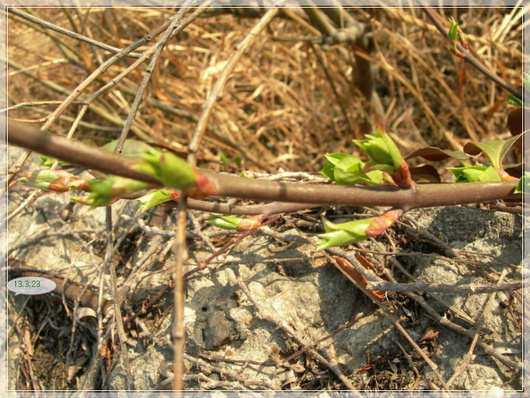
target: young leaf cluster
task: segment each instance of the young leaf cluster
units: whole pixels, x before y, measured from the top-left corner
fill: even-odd
[[[367,163],[362,162],[358,156],[339,153],[329,154],[325,155],[327,161],[327,165],[320,173],[341,185],[353,185],[357,184],[374,185],[393,185],[410,188],[412,184],[409,170],[399,150],[389,135],[384,132],[380,126],[374,135],[365,135],[365,140],[355,140],[354,142],[367,154],[370,159]]]

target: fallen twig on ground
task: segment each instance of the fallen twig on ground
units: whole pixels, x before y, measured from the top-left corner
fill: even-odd
[[[476,284],[457,285],[441,284],[436,284],[419,281],[408,284],[404,283],[385,282],[369,282],[367,286],[367,290],[378,290],[403,292],[407,291],[414,292],[438,292],[460,294],[482,294],[500,291],[510,291],[522,289],[524,283],[516,282],[492,285]]]

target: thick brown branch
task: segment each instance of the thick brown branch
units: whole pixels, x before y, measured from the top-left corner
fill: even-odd
[[[265,201],[278,201],[296,203],[308,203],[325,205],[374,206],[389,206],[407,210],[415,208],[441,206],[470,203],[478,203],[507,198],[520,198],[520,195],[513,195],[517,182],[476,183],[454,184],[419,184],[416,190],[391,187],[387,186],[371,187],[345,186],[322,184],[289,183],[241,178],[233,175],[201,170],[214,184],[216,188],[215,195]],[[157,185],[159,181],[149,176],[133,171],[129,167],[135,160],[130,157],[118,155],[55,135],[48,134],[17,123],[9,122],[9,143],[31,149],[39,153],[50,156],[85,167]]]

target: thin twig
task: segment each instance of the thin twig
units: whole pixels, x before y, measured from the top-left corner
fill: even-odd
[[[465,285],[455,285],[430,283],[419,281],[410,284],[404,283],[395,283],[383,281],[384,282],[369,282],[367,285],[367,289],[371,291],[375,290],[405,292],[438,292],[458,294],[482,294],[501,291],[509,291],[518,290],[523,287],[523,283],[518,282],[490,285],[469,284]]]
[[[184,354],[185,359],[198,365],[205,368],[209,373],[214,372],[218,373],[231,378],[250,388],[251,386],[256,385],[261,386],[265,386],[270,389],[275,389],[271,384],[264,381],[259,382],[246,379],[242,376],[238,375],[237,373],[231,372],[225,369],[213,366],[200,359],[193,358],[190,355]]]
[[[34,190],[18,207],[9,214],[3,222],[7,222],[11,220],[25,208],[36,200],[37,197],[43,195],[43,192],[38,190]]]
[[[42,126],[41,131],[48,131],[57,118],[64,113],[69,105],[96,79],[105,72],[116,62],[151,40],[163,31],[169,23],[167,20],[165,23],[149,34],[138,40],[124,49],[117,53],[102,64],[93,72],[79,85],[74,89],[54,112],[50,114],[44,126]]]
[[[46,29],[28,21],[25,19],[18,16],[12,14],[8,16],[13,20],[28,26],[37,32],[41,33],[49,37],[56,46],[59,51],[63,54],[64,59],[68,60],[69,62],[74,64],[78,61],[82,59],[80,52],[75,50],[72,45],[71,45],[60,38],[54,33],[48,29]]]
[[[115,265],[112,257],[114,236],[112,224],[112,210],[111,206],[106,206],[107,245],[105,259],[108,265],[110,277],[111,292],[114,304],[114,313],[120,347],[121,365],[126,372],[129,388],[134,390],[134,383],[130,367],[126,343],[127,338],[125,334],[121,312],[119,295],[118,292]]]
[[[432,292],[427,293],[435,300],[454,313],[458,317],[462,320],[475,327],[475,321],[467,314],[463,311],[457,308],[453,305],[449,305],[436,294]],[[403,274],[407,276],[410,280],[415,281],[413,277],[396,259],[391,257],[389,261],[400,270]],[[397,283],[390,272],[386,272],[386,275],[391,282]],[[408,297],[422,297],[414,295]],[[408,294],[405,291],[404,294]]]
[[[316,6],[309,0],[309,6],[302,8],[307,15],[312,23],[322,34],[331,38],[336,36],[337,29],[333,26],[331,22],[325,14]]]
[[[352,319],[343,325],[333,332],[317,340],[298,351],[282,361],[283,363],[287,363],[310,349],[315,347],[322,342],[334,337],[343,331],[347,329],[362,318],[374,311],[375,307],[371,309],[366,311],[367,312],[362,312],[358,314]]]
[[[386,306],[382,304],[371,296],[369,296],[372,300],[375,303],[388,315],[393,322],[396,327],[409,342],[431,368],[435,374],[438,379],[442,384],[447,391],[449,388],[445,382],[436,365],[417,344],[403,327],[400,323],[396,316],[389,311]]]
[[[427,303],[423,297],[411,292],[402,292],[408,297],[415,301],[426,310],[429,315],[433,317],[433,319],[441,325],[449,328],[472,339],[475,337],[475,333],[471,330],[465,328],[452,322],[446,317],[441,316]],[[479,339],[478,344],[487,354],[493,356],[505,365],[511,368],[518,370],[522,369],[522,364],[519,362],[513,361],[500,353],[492,346]]]
[[[310,42],[311,49],[312,49],[321,67],[325,74],[331,88],[334,94],[342,112],[343,116],[347,123],[351,134],[355,133],[355,129],[349,116],[344,99],[339,94],[335,80],[325,62],[320,49]],[[363,138],[361,137],[355,137],[358,138]]]
[[[12,7],[7,9],[8,13],[15,15],[19,17],[27,20],[43,28],[53,30],[64,35],[72,38],[78,41],[82,41],[112,53],[117,53],[121,51],[121,49],[102,43],[90,38],[61,27]],[[132,52],[127,55],[133,58],[138,58],[140,54]]]
[[[186,221],[187,217],[186,196],[181,194],[177,216],[177,228],[174,245],[175,261],[175,266],[173,278],[175,283],[174,294],[174,316],[172,332],[174,353],[173,366],[174,381],[173,379],[173,389],[176,390],[176,397],[180,397],[184,388],[184,361],[185,339],[184,312],[184,281],[183,270],[186,259]],[[196,157],[188,151],[187,163],[194,167],[196,166]],[[210,3],[208,0],[201,10],[201,12],[209,7]],[[189,3],[187,2],[184,9],[188,7]]]
[[[224,245],[194,269],[187,272],[184,276],[185,279],[189,278],[193,274],[207,267],[210,262],[217,257],[229,247],[236,244],[243,239],[259,230],[259,228],[257,229],[250,230],[232,239]],[[265,227],[270,224],[276,221],[280,216],[276,215],[267,220],[266,222],[262,223],[260,228]]]
[[[417,369],[411,357],[405,349],[400,343],[399,341],[396,341],[397,346],[398,346],[405,356],[409,364],[413,370],[416,376],[416,379],[414,383],[414,387],[410,390],[414,390],[418,383],[419,383],[420,377],[419,371]],[[449,382],[448,385],[449,387]]]
[[[319,204],[297,203],[279,202],[251,205],[238,205],[226,203],[211,202],[187,198],[187,207],[191,210],[199,210],[204,212],[215,213],[245,215],[263,215],[264,218],[281,213],[292,213],[315,208],[320,206]],[[178,207],[178,203],[171,201],[163,204],[163,206],[175,208]],[[121,199],[136,199],[144,195],[143,193],[136,195],[130,195]]]
[[[156,48],[144,75],[124,124],[116,146],[116,152],[121,153],[130,128],[136,117],[137,111],[152,74],[155,69],[161,54],[167,42],[171,36],[183,30],[186,25],[179,23],[193,0],[187,0],[172,19],[165,33],[156,45]]]
[[[180,392],[184,389],[183,377],[184,373],[185,326],[184,325],[184,287],[183,268],[187,257],[186,244],[186,223],[187,213],[185,196],[181,195],[177,217],[177,227],[174,246],[175,264],[173,279],[175,284],[174,293],[174,315],[172,331],[173,345],[174,350],[173,369],[174,378],[173,383],[173,389]]]
[[[477,320],[475,330],[475,336],[474,336],[467,354],[463,361],[452,376],[447,383],[449,387],[450,387],[456,378],[462,373],[472,360],[473,356],[473,352],[477,344],[484,321],[490,310],[494,300],[496,296],[496,292],[494,291],[489,298],[479,319]],[[498,285],[501,285],[508,272],[505,268],[499,278]]]
[[[12,106],[2,109],[0,109],[0,112],[3,113],[27,107],[29,107],[47,105],[58,105],[62,102],[60,101],[32,101],[28,102],[22,102]]]
[[[415,301],[426,310],[427,313],[437,322],[441,325],[449,328],[459,333],[467,336],[472,339],[476,336],[472,331],[454,323],[445,316],[442,316],[430,306],[422,296],[411,292],[403,292],[406,296]],[[488,345],[482,341],[480,339],[478,343],[486,353],[496,358],[508,367],[515,369],[521,369],[522,365],[518,362],[513,361],[501,354],[493,347]],[[448,307],[467,322],[471,323],[476,328],[475,321],[469,320],[467,314],[455,308],[448,306],[434,294],[430,293],[432,297],[436,299],[444,305]],[[401,268],[401,271],[408,275],[411,279],[412,278],[405,269]],[[389,277],[392,282],[396,282],[388,272]]]
[[[19,156],[13,165],[8,171],[9,179],[8,177],[7,184],[9,185],[20,171],[21,171],[24,164],[32,152],[31,150],[27,150]],[[2,196],[4,193],[6,192],[2,192]]]
[[[458,49],[463,55],[463,59],[467,61],[488,78],[517,98],[522,99],[522,92],[504,81],[496,75],[485,66],[476,58],[472,55],[470,51],[464,48],[461,44],[457,42],[456,45]],[[422,10],[429,18],[444,37],[449,38],[448,31],[439,20],[433,11],[429,8],[425,7],[421,7]]]
[[[215,246],[214,246],[209,237],[203,234],[201,230],[201,227],[195,216],[194,217],[193,212],[189,211],[188,213],[188,217],[191,223],[192,227],[192,228],[195,233],[208,247],[211,251],[211,252],[215,252],[216,250]]]

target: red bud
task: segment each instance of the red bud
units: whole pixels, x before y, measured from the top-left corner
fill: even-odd
[[[237,224],[237,231],[240,232],[247,232],[251,230],[254,230],[260,227],[263,220],[263,216],[261,215],[257,215],[248,218],[241,221]]]
[[[65,176],[62,176],[53,181],[49,183],[49,190],[56,192],[63,193],[69,191],[69,186],[70,178]]]
[[[382,215],[375,218],[372,221],[368,226],[366,230],[366,237],[373,237],[381,235],[384,231],[391,227],[399,218],[403,213],[403,211],[399,209],[393,209],[386,212]]]
[[[205,176],[197,170],[193,170],[195,175],[195,187],[190,188],[185,190],[184,192],[186,196],[196,199],[200,199],[205,198],[211,196],[215,194],[216,190],[215,184],[212,182]]]
[[[519,179],[510,175],[504,170],[500,169],[496,169],[496,170],[503,181],[519,181]]]
[[[176,202],[177,202],[180,200],[180,196],[181,196],[179,191],[174,190],[170,189],[167,190],[167,191],[170,198],[172,200]]]
[[[412,188],[414,185],[414,181],[412,180],[409,168],[404,159],[398,169],[397,168],[392,176],[392,178],[399,187],[406,188]]]

